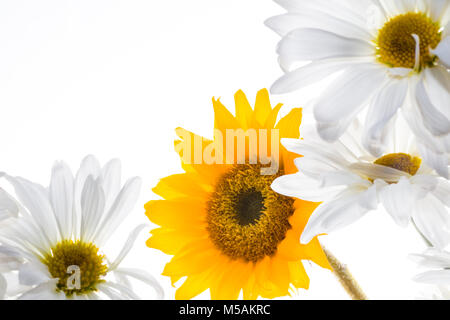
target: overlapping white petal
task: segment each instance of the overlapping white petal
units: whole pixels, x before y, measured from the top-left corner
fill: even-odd
[[[56,220],[59,228],[63,234],[68,235],[72,230],[72,221],[70,213],[73,208],[74,179],[71,171],[65,163],[61,162],[55,164],[52,170],[52,174],[49,189],[49,196],[52,207],[55,214]]]
[[[442,40],[439,44],[432,52],[438,56],[439,58],[447,68],[450,68],[450,37],[446,37],[446,38]]]
[[[0,299],[3,299],[6,293],[7,287],[7,282],[5,278],[0,273]]]
[[[301,241],[303,243],[308,243],[313,238],[318,235],[338,230],[356,221],[369,211],[369,209],[361,205],[366,202],[364,198],[370,194],[369,197],[373,197],[373,188],[367,188],[369,189],[357,190],[348,189],[337,195],[335,199],[322,203],[315,211],[308,222],[306,229],[302,232]]]
[[[301,28],[313,28],[335,33],[343,37],[359,39],[365,41],[370,35],[367,30],[355,24],[351,24],[339,17],[334,16],[322,11],[315,10],[313,14],[306,14],[303,12],[294,12],[272,17],[265,21],[265,24],[282,36],[287,35],[290,31]]]
[[[439,111],[431,101],[429,96],[424,87],[424,83],[420,81],[417,85],[416,90],[416,97],[420,111],[422,115],[423,120],[426,127],[434,136],[441,136],[449,134],[450,130],[450,121],[444,114]]]
[[[405,201],[405,199],[410,199],[412,196],[413,189],[410,183],[406,177],[401,177],[398,183],[392,184],[387,184],[380,190],[379,194],[380,200],[386,210],[391,216],[397,224],[405,228],[409,223],[412,212],[413,206],[413,202],[409,201]]]
[[[327,77],[332,73],[344,68],[342,67],[350,62],[346,60],[336,60],[334,61],[317,61],[287,73],[279,79],[272,85],[271,90],[272,93],[281,94],[291,92],[313,84]]]
[[[384,81],[386,74],[375,65],[371,63],[367,64],[356,64],[349,67],[329,86],[321,97],[317,102],[314,110],[314,114],[317,121],[321,123],[331,123],[344,120],[350,116],[354,116],[368,99],[380,88]]]
[[[407,78],[399,81],[390,81],[378,92],[372,101],[369,109],[369,113],[366,119],[363,143],[369,152],[376,156],[380,156],[387,147],[384,141],[388,133],[386,129],[389,123],[397,113],[398,109],[402,107],[407,96],[408,84]]]
[[[432,194],[428,194],[427,196],[421,199],[416,199],[414,205],[412,217],[416,225],[425,238],[434,246],[437,248],[445,248],[450,242],[450,216],[448,208]]]
[[[419,267],[426,268],[428,271],[422,272],[414,277],[414,280],[421,283],[438,286],[439,292],[437,299],[450,299],[449,291],[450,281],[450,253],[445,250],[434,248],[428,248],[423,254],[413,254],[409,256],[415,261],[416,261]]]
[[[0,189],[0,221],[6,219],[13,217],[17,217],[19,210],[18,206],[14,199],[5,191],[2,189]]]
[[[289,33],[280,41],[277,51],[279,55],[289,56],[299,60],[317,60],[348,57],[369,57],[374,49],[372,45],[366,42],[356,39],[343,37],[331,32],[318,29],[308,28],[294,30]]]

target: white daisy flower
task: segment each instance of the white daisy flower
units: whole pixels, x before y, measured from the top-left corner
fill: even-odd
[[[363,149],[357,141],[361,134],[361,127],[356,121],[341,138],[332,144],[319,138],[315,130],[302,130],[303,140],[283,139],[282,144],[290,151],[304,156],[295,160],[299,173],[282,176],[274,181],[272,187],[278,193],[314,202],[322,202],[309,220],[301,238],[301,243],[308,243],[314,236],[331,232],[353,223],[368,212],[377,208],[379,203],[383,204],[386,210],[399,225],[406,226],[411,219],[423,235],[434,245],[442,247],[450,242],[450,216],[448,210],[450,203],[450,181],[439,176],[422,161],[411,137],[391,136],[390,142],[384,141],[388,147],[388,152],[377,159]],[[408,135],[400,125],[393,133]]]
[[[450,148],[450,22],[450,0],[444,0],[294,0],[274,0],[289,12],[266,20],[268,26],[283,37],[278,46],[279,62],[285,73],[271,88],[272,93],[280,94],[297,90],[331,76],[337,76],[320,96],[314,99],[314,113],[320,135],[325,140],[334,141],[339,138],[357,114],[366,114],[364,145],[373,156],[378,157],[385,153],[386,147],[382,142],[391,127],[391,121],[400,109],[417,138],[424,161],[448,178],[444,163]]]
[[[414,254],[410,256],[417,262],[419,267],[424,267],[431,270],[421,273],[414,277],[414,281],[434,286],[438,293],[433,295],[434,299],[441,299],[450,300],[450,252],[433,248],[429,248],[422,254]]]
[[[152,276],[141,270],[120,267],[121,263],[132,247],[136,238],[145,225],[137,226],[130,234],[122,249],[112,261],[105,256],[102,249],[110,237],[132,209],[139,196],[141,181],[137,177],[129,179],[122,188],[121,183],[121,168],[119,160],[112,160],[102,168],[94,157],[88,156],[83,160],[80,168],[75,177],[65,163],[57,162],[53,168],[50,184],[48,188],[19,177],[14,177],[4,174],[4,178],[11,183],[18,198],[17,202],[11,203],[11,196],[0,196],[0,215],[3,207],[8,207],[10,212],[18,212],[18,217],[5,220],[0,226],[0,271],[3,275],[0,279],[0,295],[6,292],[8,299],[9,283],[7,289],[5,278],[11,270],[16,270],[21,288],[18,299],[139,299],[130,284],[130,277],[150,285],[156,292],[158,299],[163,297],[163,290]]]

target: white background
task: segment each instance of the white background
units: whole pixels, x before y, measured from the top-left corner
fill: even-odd
[[[148,221],[144,214],[143,204],[156,197],[151,191],[161,177],[180,172],[178,155],[173,150],[174,129],[179,126],[211,138],[213,126],[212,96],[219,97],[230,109],[234,109],[233,94],[242,88],[253,102],[258,89],[270,86],[282,73],[278,66],[275,50],[279,37],[262,24],[266,18],[284,11],[270,0],[139,0],[53,0],[0,0],[0,170],[47,185],[54,160],[65,160],[75,171],[84,155],[94,154],[104,163],[115,156],[122,160],[124,177],[136,175],[143,177],[143,188],[138,205],[121,228],[108,249],[115,254],[133,226]],[[382,209],[371,213],[350,227],[323,238],[323,243],[348,265],[371,299],[398,299],[419,297],[423,288],[413,283],[411,277],[419,271],[406,255],[423,250],[424,246],[412,230],[399,229]],[[171,258],[144,245],[148,235],[143,233],[124,265],[143,268],[152,273],[163,285],[168,299],[173,299],[175,291],[168,278],[160,276],[164,265]],[[295,299],[347,299],[346,295],[330,273],[306,262],[311,280],[310,290],[300,290]],[[295,95],[271,97],[274,103],[285,102],[284,115],[293,107],[306,106],[311,92],[320,89],[320,85]],[[206,292],[200,298],[210,298]],[[144,297],[152,298],[151,292]]]

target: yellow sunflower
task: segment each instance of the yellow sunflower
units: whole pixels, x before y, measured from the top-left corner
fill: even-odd
[[[223,133],[222,136],[215,134],[215,141],[210,141],[182,129],[177,129],[177,134],[183,139],[175,141],[175,148],[180,155],[185,173],[162,178],[153,191],[166,200],[149,201],[145,206],[146,214],[151,221],[161,227],[153,230],[147,242],[148,247],[157,249],[174,256],[164,269],[163,275],[170,277],[173,284],[186,277],[176,292],[176,299],[191,299],[209,288],[212,299],[237,299],[242,291],[244,299],[271,298],[289,295],[292,288],[309,288],[309,279],[301,260],[310,260],[325,268],[330,268],[328,261],[316,237],[306,245],[299,244],[300,236],[311,214],[318,204],[291,198],[275,193],[270,187],[273,180],[281,175],[297,171],[292,159],[299,156],[291,154],[280,145],[280,138],[298,138],[302,114],[301,109],[294,109],[276,123],[281,104],[272,108],[267,90],[258,91],[254,110],[250,105],[244,93],[240,90],[235,94],[236,116],[232,115],[219,100],[213,100],[215,115],[215,133]],[[206,164],[186,160],[199,154],[195,143],[190,143],[190,149],[180,147],[187,139],[191,142],[200,142],[200,154],[210,147],[212,143],[224,138],[229,129],[262,132],[268,132],[267,136],[257,134],[258,148],[245,147],[245,163],[238,161],[237,153],[228,162],[216,151],[218,162]],[[275,159],[278,171],[273,174],[261,174],[261,169],[267,166],[267,162],[255,161],[255,153],[264,149],[261,136],[273,141],[269,148],[270,154],[279,149],[279,156]],[[245,138],[249,143],[250,134]],[[228,146],[224,154],[229,153]]]

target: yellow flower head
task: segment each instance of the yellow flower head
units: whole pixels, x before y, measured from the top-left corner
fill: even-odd
[[[145,207],[148,218],[161,227],[153,230],[146,244],[151,248],[158,249],[174,257],[165,267],[163,275],[170,276],[173,284],[182,278],[187,277],[176,293],[176,299],[191,299],[209,288],[212,299],[237,299],[242,291],[244,299],[271,298],[288,295],[291,289],[309,287],[309,280],[301,260],[310,260],[328,269],[328,262],[316,237],[306,245],[299,244],[300,236],[311,214],[318,204],[291,198],[275,193],[270,187],[274,179],[281,175],[295,172],[294,158],[299,156],[291,154],[280,145],[280,138],[298,138],[302,114],[301,109],[294,109],[277,123],[277,118],[281,103],[272,109],[267,90],[258,91],[254,110],[241,90],[235,94],[236,116],[232,115],[219,100],[213,99],[215,115],[215,127],[214,140],[210,141],[182,129],[176,129],[181,140],[175,141],[175,148],[180,155],[185,173],[162,178],[153,191],[165,199],[148,202]]]

